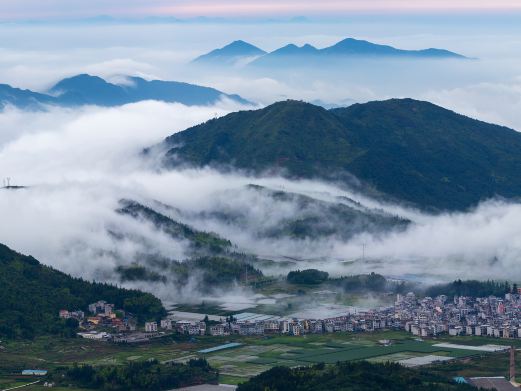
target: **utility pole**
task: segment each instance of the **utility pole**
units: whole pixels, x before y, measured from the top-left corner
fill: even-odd
[[[515,382],[515,375],[516,377],[515,368],[515,348],[516,347],[512,346],[510,348],[510,356],[509,375],[509,381],[511,382]]]

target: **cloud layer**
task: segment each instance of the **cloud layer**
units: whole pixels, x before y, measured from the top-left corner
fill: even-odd
[[[457,278],[521,278],[515,267],[521,251],[518,233],[521,228],[521,206],[489,201],[471,212],[436,216],[427,215],[395,205],[382,205],[361,195],[324,183],[309,181],[294,182],[278,177],[254,178],[238,173],[222,174],[209,169],[165,172],[154,170],[151,162],[142,159],[140,152],[143,146],[153,145],[167,135],[191,125],[238,108],[225,102],[215,107],[190,107],[153,102],[143,102],[111,109],[89,107],[77,110],[52,110],[48,112],[25,113],[11,108],[0,115],[3,132],[0,141],[0,175],[13,177],[14,184],[31,186],[24,191],[0,191],[0,240],[10,246],[75,275],[112,281],[116,278],[112,271],[115,266],[132,262],[137,254],[146,250],[142,242],[129,240],[117,241],[108,233],[116,229],[144,238],[162,255],[181,260],[185,257],[186,243],[173,241],[150,225],[137,222],[115,213],[120,198],[131,198],[146,202],[157,200],[185,211],[184,216],[193,216],[188,222],[200,229],[214,231],[230,239],[243,250],[276,260],[301,259],[293,268],[312,266],[327,270],[336,275],[373,271],[395,276],[435,281]],[[347,241],[334,237],[301,240],[287,237],[264,239],[258,237],[259,228],[278,224],[295,213],[297,207],[289,202],[279,202],[246,189],[250,183],[313,197],[318,200],[331,201],[340,196],[350,197],[369,207],[378,207],[415,221],[406,231],[375,236],[364,234]],[[247,216],[247,226],[207,218],[209,212],[235,209]],[[266,270],[273,273],[285,272],[286,267]]]

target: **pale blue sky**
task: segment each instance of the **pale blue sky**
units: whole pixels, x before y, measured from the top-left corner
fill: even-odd
[[[321,16],[374,12],[397,13],[419,12],[426,13],[435,11],[442,12],[499,12],[521,10],[521,2],[517,0],[361,0],[221,0],[91,0],[1,0],[0,5],[0,20],[9,20],[71,18],[79,18],[106,15],[119,17],[162,16],[193,17],[198,16],[241,17],[267,17],[296,15]]]

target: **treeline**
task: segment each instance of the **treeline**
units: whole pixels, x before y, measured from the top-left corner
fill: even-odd
[[[190,244],[191,250],[196,254],[221,254],[226,252],[232,247],[232,243],[228,240],[224,239],[213,233],[198,231],[187,225],[176,221],[148,207],[131,200],[120,200],[121,207],[118,211],[118,213],[139,219],[140,218],[152,222],[157,229],[161,230],[174,239],[180,239],[187,240]]]
[[[425,296],[435,297],[439,295],[445,295],[449,297],[460,296],[476,297],[501,296],[511,292],[517,293],[517,284],[512,285],[508,282],[486,281],[469,280],[465,281],[457,280],[453,282],[445,284],[440,284],[429,287],[425,292]]]
[[[320,271],[315,269],[309,269],[300,271],[302,270],[293,271],[289,272],[286,279],[289,283],[293,284],[316,285],[320,284],[328,280],[329,276],[327,272]]]
[[[399,293],[413,287],[404,283],[391,283],[382,275],[375,273],[347,276],[336,278],[329,278],[329,273],[315,269],[302,270],[292,271],[288,273],[286,279],[289,283],[301,285],[315,285],[327,283],[336,287],[340,287],[345,292],[377,292],[391,291]]]
[[[247,382],[239,385],[237,391],[283,391],[288,390],[311,391],[394,391],[466,391],[477,390],[468,384],[457,384],[441,376],[424,371],[409,369],[395,363],[376,364],[365,361],[359,362],[344,362],[329,366],[318,364],[314,366],[293,368],[281,367],[275,367],[252,378]]]
[[[32,338],[37,335],[50,334],[73,335],[75,326],[72,321],[59,320],[58,313],[60,309],[73,310],[77,309],[86,310],[89,304],[99,300],[105,300],[137,317],[140,322],[150,319],[156,319],[165,315],[165,311],[160,300],[150,294],[135,290],[122,289],[112,285],[87,281],[73,277],[41,264],[32,257],[22,255],[13,251],[4,245],[0,245],[0,336],[8,338]]]
[[[157,391],[203,384],[218,384],[218,371],[214,369],[203,359],[192,359],[186,364],[171,363],[167,364],[160,364],[156,359],[143,362],[135,362],[122,366],[105,366],[75,365],[71,368],[64,368],[58,369],[51,374],[48,380],[53,382],[57,385],[67,386],[72,385],[84,389],[93,389],[107,391]]]
[[[373,272],[369,274],[347,276],[341,277],[330,281],[337,286],[342,287],[345,292],[382,292],[388,289],[388,283],[385,277],[379,274]]]

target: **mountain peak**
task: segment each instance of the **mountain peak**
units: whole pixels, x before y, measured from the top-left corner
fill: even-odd
[[[175,134],[167,139],[165,161],[167,166],[190,163],[198,166],[231,167],[262,173],[276,169],[292,178],[319,178],[325,180],[345,181],[347,185],[361,186],[372,195],[385,196],[429,209],[463,210],[494,196],[513,198],[521,196],[521,179],[518,174],[521,163],[521,134],[514,130],[472,119],[428,102],[409,99],[392,99],[353,105],[346,108],[327,110],[302,101],[289,100],[275,103],[263,109],[234,113]]]
[[[265,51],[249,43],[242,40],[236,40],[225,46],[200,56],[196,58],[193,62],[204,63],[208,63],[216,61],[223,61],[226,63],[234,62],[241,58],[261,56],[267,53]]]
[[[48,92],[55,93],[59,93],[63,91],[63,88],[67,90],[72,88],[76,89],[94,85],[105,85],[109,84],[105,80],[98,76],[93,76],[89,74],[80,74],[63,79],[53,86]]]

